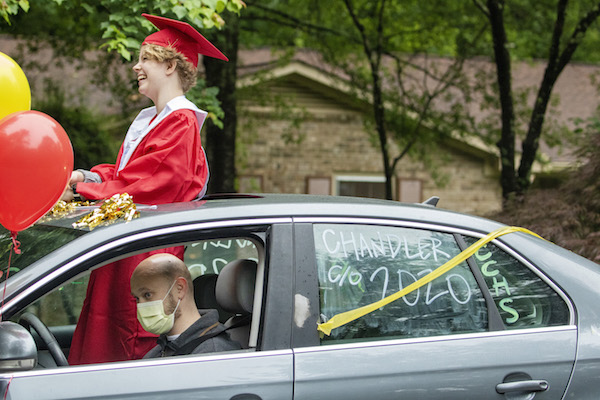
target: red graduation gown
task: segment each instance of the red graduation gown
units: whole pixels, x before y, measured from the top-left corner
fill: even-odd
[[[208,176],[208,169],[199,134],[200,126],[193,111],[185,109],[172,112],[142,139],[124,169],[116,171],[123,153],[123,145],[119,152],[116,165],[102,164],[91,169],[102,177],[102,183],[78,183],[76,190],[88,199],[104,199],[116,194],[129,193],[137,204],[158,204],[194,200],[204,187]],[[170,252],[183,259],[183,247],[176,247],[133,256],[95,270],[91,273],[85,301],[74,335],[68,359],[71,365],[136,359],[140,358],[155,345],[157,336],[144,331],[137,319],[136,303],[130,291],[130,278],[137,264],[150,255],[159,252]]]
[[[160,204],[193,200],[203,189],[208,176],[208,169],[201,143],[198,121],[192,110],[178,110],[171,113],[152,130],[148,134],[137,147],[126,166],[120,172],[116,172],[123,153],[123,145],[119,152],[116,164],[102,164],[90,169],[100,175],[103,183],[77,183],[77,192],[87,199],[104,199],[116,194],[129,193],[137,204]]]

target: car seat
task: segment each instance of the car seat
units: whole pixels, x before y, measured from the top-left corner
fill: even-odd
[[[250,331],[250,324],[252,315],[257,267],[257,262],[247,259],[238,259],[229,263],[223,268],[218,276],[216,286],[216,299],[219,305],[226,311],[235,314],[224,323],[232,339],[238,341],[243,348],[248,348],[248,343]]]
[[[223,323],[235,314],[226,311],[221,307],[217,301],[215,292],[216,290],[217,274],[205,274],[197,277],[193,280],[194,292],[194,298],[198,309],[216,309],[219,314],[219,321]]]

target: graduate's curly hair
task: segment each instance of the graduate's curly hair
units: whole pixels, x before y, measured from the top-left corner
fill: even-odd
[[[186,92],[196,85],[197,73],[197,68],[190,62],[181,53],[170,47],[165,47],[153,44],[145,44],[140,49],[140,54],[143,54],[151,59],[157,60],[159,62],[167,62],[173,60],[177,63],[177,68],[176,68],[183,91]]]

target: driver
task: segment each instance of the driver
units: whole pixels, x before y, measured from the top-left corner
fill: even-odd
[[[234,350],[241,348],[240,344],[232,340],[222,324],[218,321],[219,316],[217,310],[198,310],[195,303],[192,279],[188,269],[184,262],[174,255],[167,253],[151,255],[140,263],[135,269],[130,280],[131,292],[137,303],[137,314],[139,322],[146,331],[158,335],[157,345],[146,354],[144,358],[162,357],[167,356]]]

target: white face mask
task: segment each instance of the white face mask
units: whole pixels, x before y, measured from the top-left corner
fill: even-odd
[[[164,301],[167,297],[174,286],[175,282],[173,283],[163,299],[144,303],[137,303],[137,316],[138,320],[144,329],[148,332],[160,335],[168,332],[174,327],[174,317],[181,300],[179,300],[175,309],[171,314],[167,315],[164,310]]]

